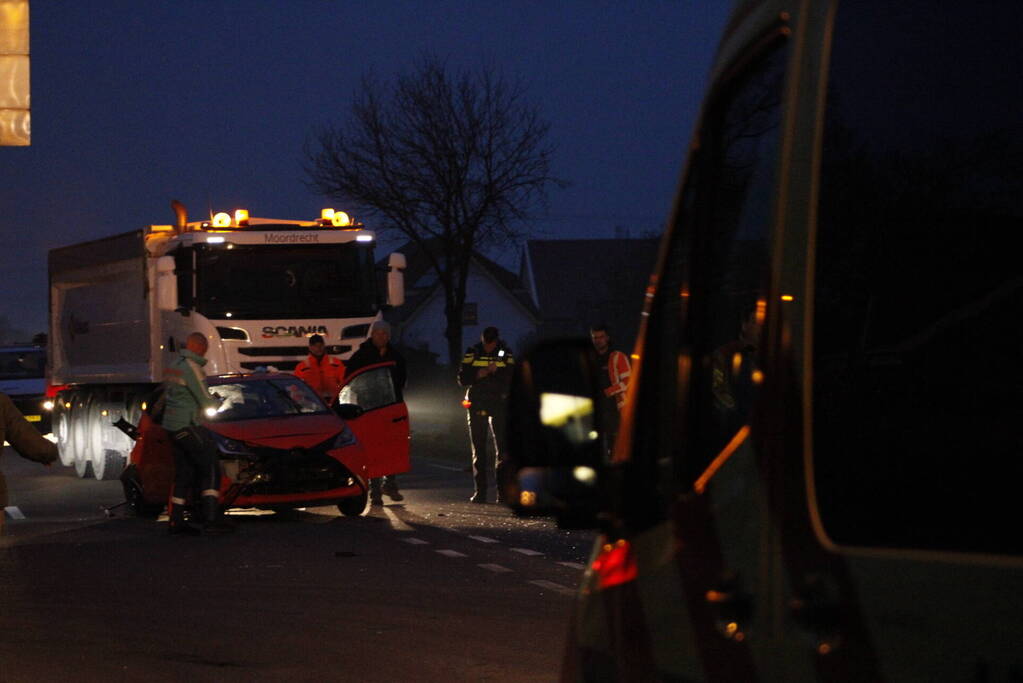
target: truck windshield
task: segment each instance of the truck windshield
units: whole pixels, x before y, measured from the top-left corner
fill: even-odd
[[[351,244],[283,245],[279,246],[233,245],[230,249],[199,244],[196,248],[196,310],[214,320],[227,318],[257,320],[307,318],[339,318],[374,315],[377,309],[372,247]]]
[[[0,351],[0,380],[44,378],[45,358],[45,352],[40,350],[31,350],[27,351]]]

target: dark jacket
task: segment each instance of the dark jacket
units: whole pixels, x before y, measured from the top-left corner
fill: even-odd
[[[27,421],[7,395],[0,393],[0,453],[2,453],[2,444],[6,440],[18,454],[25,458],[45,464],[51,463],[57,459],[58,453],[56,445],[43,437],[36,428]],[[0,516],[4,515],[3,510],[7,503],[6,485],[3,473],[0,471]]]
[[[465,398],[473,404],[472,409],[481,409],[489,411],[496,411],[504,409],[510,385],[514,364],[514,358],[510,349],[500,339],[495,348],[489,353],[485,350],[482,342],[468,348],[461,362],[458,375],[459,386],[467,387]],[[496,372],[481,378],[477,377],[479,370],[489,367],[492,362],[496,367]]]
[[[390,369],[398,401],[403,401],[403,393],[407,380],[406,360],[389,342],[381,355],[379,348],[374,345],[371,339],[366,339],[345,363],[345,372],[346,376],[363,367],[384,362],[394,362],[395,366]]]

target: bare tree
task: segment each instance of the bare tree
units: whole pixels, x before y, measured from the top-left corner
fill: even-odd
[[[307,172],[311,189],[379,220],[380,230],[395,230],[405,235],[425,254],[444,292],[447,340],[450,362],[457,363],[462,353],[462,315],[470,261],[474,251],[513,244],[525,235],[524,223],[535,206],[546,203],[548,186],[564,184],[550,173],[552,150],[546,143],[549,124],[542,120],[536,107],[526,102],[523,85],[508,82],[488,67],[453,74],[436,56],[426,55],[412,69],[387,86],[371,75],[364,76],[346,123],[318,130],[307,145]]]

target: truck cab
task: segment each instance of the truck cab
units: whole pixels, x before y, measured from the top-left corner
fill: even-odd
[[[1023,370],[1016,330],[1023,305],[1023,268],[1009,241],[1023,226],[1020,110],[1023,8],[1016,2],[763,1],[738,2],[718,49],[710,85],[645,300],[627,399],[613,453],[600,448],[599,380],[587,341],[542,344],[523,357],[512,389],[509,434],[517,475],[507,490],[520,514],[554,514],[563,525],[601,530],[573,610],[563,680],[1008,681],[1022,677],[1023,540],[1017,507],[1023,442],[1013,425],[1023,393]]]

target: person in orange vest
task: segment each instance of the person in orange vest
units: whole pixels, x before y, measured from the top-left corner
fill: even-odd
[[[329,406],[337,399],[345,373],[345,365],[341,360],[326,354],[323,336],[314,333],[309,339],[309,347],[310,355],[296,366],[292,373],[312,387]]]
[[[610,456],[617,437],[620,422],[619,415],[625,403],[625,397],[631,373],[631,368],[628,357],[623,352],[613,349],[607,325],[601,323],[591,326],[590,330],[592,342],[596,351],[600,373],[599,377],[604,399],[601,409],[604,427],[604,439],[605,449]]]

